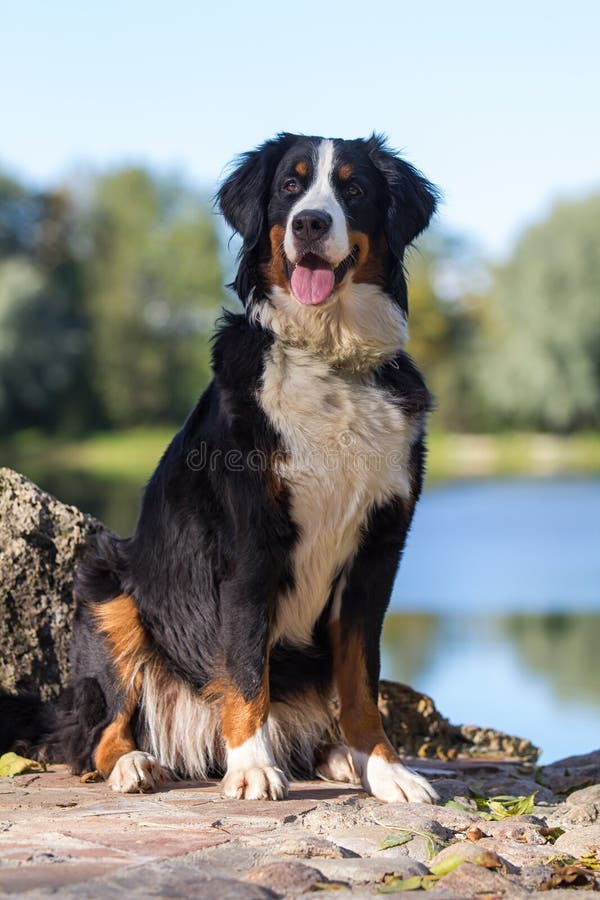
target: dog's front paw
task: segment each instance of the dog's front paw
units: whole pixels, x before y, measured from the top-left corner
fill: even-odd
[[[113,791],[124,793],[149,792],[156,790],[158,786],[164,779],[164,773],[158,761],[150,754],[140,751],[132,751],[119,758],[108,779],[108,783]]]
[[[391,762],[378,755],[371,754],[363,766],[362,783],[365,788],[377,798],[387,802],[409,802],[434,804],[439,798],[436,792],[426,779],[406,767],[399,761]]]
[[[287,795],[289,786],[286,778],[281,770],[273,766],[252,767],[252,768],[228,770],[222,782],[222,791],[225,796],[240,799],[261,800],[265,799],[276,800],[284,799]]]

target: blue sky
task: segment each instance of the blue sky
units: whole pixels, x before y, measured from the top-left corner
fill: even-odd
[[[180,170],[202,186],[212,187],[230,158],[281,129],[353,138],[376,130],[388,133],[391,142],[445,191],[441,224],[470,234],[492,257],[506,253],[520,228],[544,214],[556,199],[600,188],[600,53],[600,2],[577,0],[568,3],[507,0],[495,5],[464,0],[393,2],[256,2],[103,0],[102,4],[68,0],[24,0],[3,5],[0,32],[0,166],[39,183],[57,180],[82,163],[100,167],[122,162],[145,162],[166,170]]]

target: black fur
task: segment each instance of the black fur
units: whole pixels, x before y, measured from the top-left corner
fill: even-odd
[[[259,689],[269,651],[271,700],[298,703],[309,686],[325,696],[331,688],[332,664],[327,624],[335,583],[307,648],[292,647],[283,640],[269,647],[269,632],[281,593],[294,587],[293,549],[302,537],[294,521],[288,485],[278,477],[277,461],[287,450],[258,400],[266,358],[275,336],[242,315],[225,314],[213,342],[213,379],[165,452],[146,489],[134,536],[123,540],[104,534],[81,566],[76,579],[77,611],[74,624],[70,685],[56,710],[22,698],[0,701],[0,715],[12,724],[0,738],[0,751],[23,740],[34,747],[44,740],[60,742],[60,753],[77,773],[94,767],[94,752],[103,731],[123,706],[123,692],[105,638],[100,635],[90,609],[125,593],[133,597],[151,646],[173,676],[200,692],[224,671],[248,701]],[[403,264],[404,250],[426,226],[434,210],[437,192],[417,171],[389,151],[379,136],[367,140],[335,141],[336,161],[350,163],[361,192],[356,196],[341,183],[335,185],[350,229],[386,238],[388,250],[382,301],[407,306]],[[281,182],[302,160],[309,180],[317,138],[283,134],[243,156],[217,195],[223,215],[244,240],[234,287],[247,307],[268,296],[269,286],[264,267],[270,256],[269,228],[286,221],[291,201],[281,190]],[[421,490],[425,446],[421,435],[414,444],[410,463],[411,503],[398,499],[373,509],[362,530],[362,542],[348,569],[342,604],[341,631],[358,630],[363,638],[371,691],[376,694],[379,671],[379,646],[382,624],[415,503]],[[400,353],[374,371],[375,383],[398,403],[407,416],[422,424],[432,401],[421,376],[407,355]]]

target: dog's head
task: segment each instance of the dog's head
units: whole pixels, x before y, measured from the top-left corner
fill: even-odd
[[[310,344],[323,339],[331,345],[333,332],[340,334],[340,321],[355,331],[349,343],[360,345],[360,323],[366,340],[374,342],[366,321],[370,313],[385,331],[391,317],[403,327],[408,305],[403,263],[405,249],[427,225],[436,207],[437,192],[433,186],[407,162],[388,150],[381,138],[342,140],[284,134],[243,155],[217,195],[224,217],[244,240],[234,286],[241,299],[261,321]]]

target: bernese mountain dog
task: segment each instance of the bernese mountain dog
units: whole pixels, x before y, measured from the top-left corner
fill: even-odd
[[[376,136],[356,141],[282,134],[240,157],[216,195],[222,214],[243,241],[234,286],[245,312],[224,315],[213,341],[213,379],[161,460],[146,489],[135,533],[127,540],[104,534],[82,563],[77,576],[70,684],[60,703],[50,737],[75,774],[95,769],[116,792],[152,791],[166,775],[199,780],[220,774],[225,797],[276,800],[287,796],[289,778],[314,776],[358,784],[383,801],[434,802],[436,795],[425,779],[404,766],[384,733],[377,704],[382,624],[423,477],[425,420],[432,401],[422,377],[404,350],[407,316],[406,249],[428,224],[436,205],[436,188]]]

